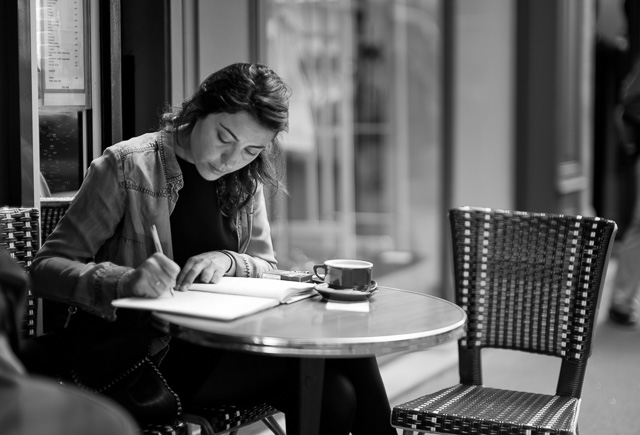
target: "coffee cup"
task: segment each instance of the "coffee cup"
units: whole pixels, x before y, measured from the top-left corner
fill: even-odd
[[[347,259],[332,259],[324,262],[324,264],[313,265],[314,274],[323,281],[330,287],[334,289],[339,289],[365,291],[369,290],[372,282],[372,272],[373,264],[366,261]]]

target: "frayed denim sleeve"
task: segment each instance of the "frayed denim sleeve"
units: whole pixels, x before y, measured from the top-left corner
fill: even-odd
[[[118,285],[121,279],[131,268],[116,265],[108,262],[96,263],[92,262],[98,252],[115,233],[124,213],[124,201],[123,180],[119,170],[117,156],[110,152],[105,152],[104,156],[92,162],[82,185],[69,209],[36,255],[31,268],[32,290],[36,296],[72,304],[105,318],[115,319],[115,311],[110,302],[118,296]]]

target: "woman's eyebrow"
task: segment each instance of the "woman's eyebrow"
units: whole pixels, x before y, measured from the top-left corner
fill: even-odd
[[[222,123],[220,123],[220,127],[224,129],[226,131],[233,137],[236,142],[240,142],[237,136],[233,133],[234,132]],[[262,149],[266,149],[267,145],[260,144],[256,144],[254,145],[249,145],[249,147]]]
[[[228,132],[235,140],[235,141],[239,141],[238,137],[234,134],[232,130],[231,130],[227,127],[224,124],[220,123],[221,128],[222,128]]]

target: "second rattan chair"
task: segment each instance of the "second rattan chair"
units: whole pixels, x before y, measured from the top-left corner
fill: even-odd
[[[392,425],[403,430],[405,435],[415,432],[458,434],[479,434],[566,435],[578,433],[577,424],[583,383],[588,359],[591,353],[593,336],[600,296],[617,227],[615,222],[601,218],[507,211],[483,208],[462,207],[450,210],[456,303],[466,311],[468,319],[466,336],[458,341],[459,371],[460,383],[394,407],[392,415]],[[561,359],[555,395],[492,388],[483,385],[481,355],[482,348],[499,348],[545,355]]]

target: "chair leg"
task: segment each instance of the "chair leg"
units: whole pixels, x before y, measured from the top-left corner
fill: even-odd
[[[414,431],[408,430],[404,429],[406,430],[403,430],[403,435],[413,435],[414,433]]]
[[[263,418],[262,422],[276,435],[286,435],[286,432],[284,430],[277,421],[273,415]]]

